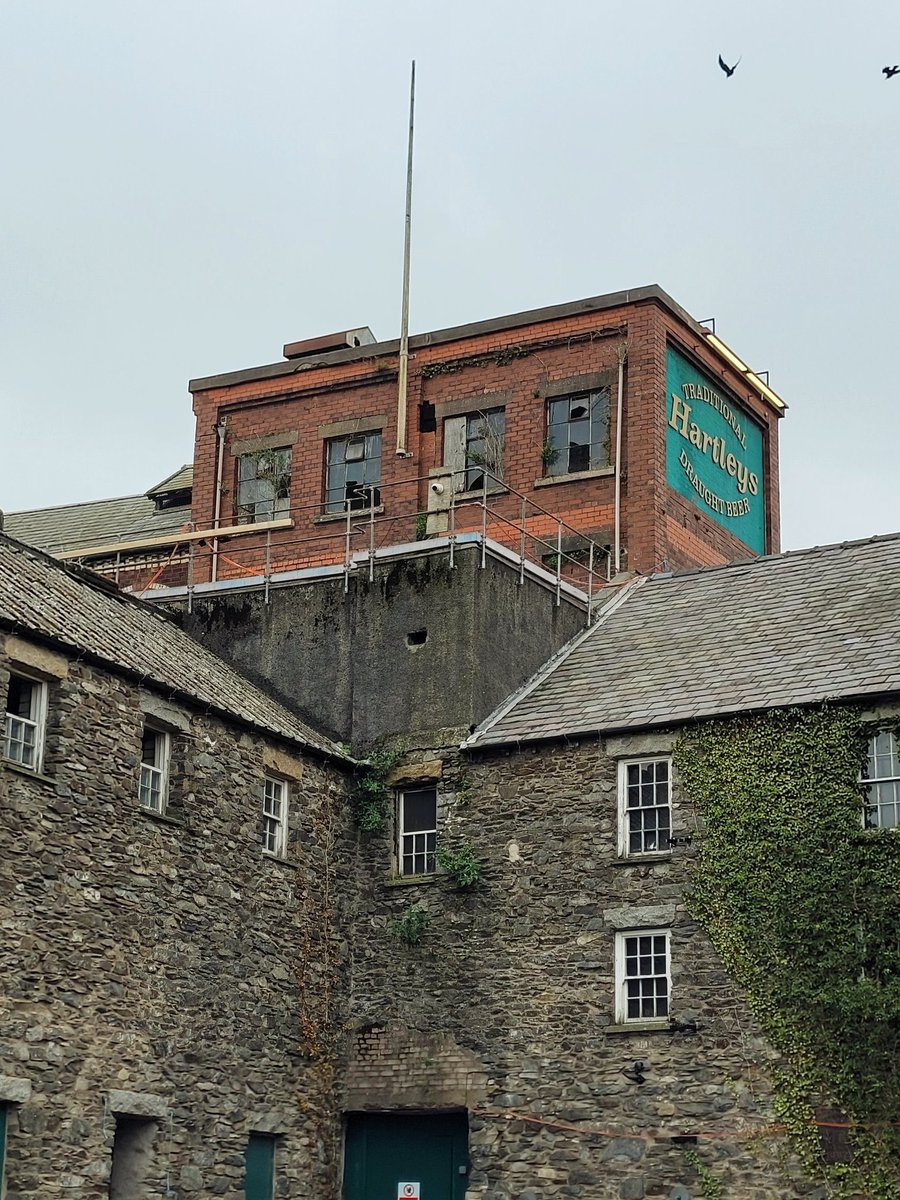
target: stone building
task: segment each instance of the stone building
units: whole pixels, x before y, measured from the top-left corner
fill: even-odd
[[[163,1196],[270,1197],[273,1171],[283,1194],[328,1194],[335,1171],[333,1130],[321,1126],[331,1087],[328,1074],[310,1053],[310,1030],[324,1019],[341,1022],[343,969],[336,873],[345,834],[344,753],[179,630],[163,614],[121,594],[103,580],[70,570],[8,538],[0,538],[0,685],[6,711],[0,784],[0,1128],[0,1173],[7,1200]]]

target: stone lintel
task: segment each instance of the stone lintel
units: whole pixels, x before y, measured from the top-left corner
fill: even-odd
[[[111,1112],[129,1116],[165,1119],[169,1112],[169,1105],[167,1100],[157,1095],[149,1093],[112,1089],[107,1092],[108,1107]]]
[[[21,1104],[25,1103],[30,1099],[32,1088],[30,1080],[24,1078],[0,1075],[0,1101],[4,1102]]]
[[[605,751],[611,758],[620,758],[641,757],[647,755],[661,755],[671,753],[676,736],[672,731],[652,730],[645,732],[609,736],[605,740]]]
[[[441,760],[431,760],[426,762],[401,764],[387,775],[385,782],[390,786],[433,783],[440,779],[442,775],[443,764]]]
[[[144,714],[157,722],[162,726],[185,733],[189,733],[191,729],[190,717],[180,708],[150,692],[141,691],[139,699],[140,709]]]
[[[263,749],[263,761],[265,768],[288,779],[299,780],[303,773],[303,764],[293,756],[277,748],[266,745]]]
[[[615,908],[605,909],[603,913],[604,922],[618,930],[645,929],[670,926],[674,924],[677,906],[673,903],[650,906],[643,906],[632,905]]]
[[[61,679],[68,678],[68,661],[64,656],[41,645],[11,635],[6,638],[5,651],[13,666],[20,665],[34,670],[43,675]]]

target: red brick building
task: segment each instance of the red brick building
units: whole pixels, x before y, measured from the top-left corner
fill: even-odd
[[[285,346],[283,362],[191,381],[196,422],[192,521],[196,530],[257,526],[195,551],[196,581],[341,562],[351,553],[456,531],[484,529],[489,537],[548,565],[586,566],[590,547],[598,576],[623,568],[643,572],[721,562],[779,550],[778,421],[785,406],[773,391],[720,341],[655,285],[410,337],[406,429],[398,428],[398,341],[376,342],[366,328]]]

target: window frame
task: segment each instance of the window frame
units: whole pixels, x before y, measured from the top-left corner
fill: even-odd
[[[290,517],[293,463],[293,446],[289,444],[248,451],[236,456],[235,477],[235,516],[240,523],[253,524]],[[242,500],[242,490],[245,485],[257,484],[261,481],[271,482],[273,494],[270,498],[256,498],[249,501]],[[286,470],[276,471],[268,475],[259,473],[259,462],[267,456],[282,455],[286,455]],[[244,477],[244,463],[254,459],[256,465],[255,474]],[[279,487],[286,487],[282,495],[278,495]]]
[[[382,480],[383,432],[380,428],[325,438],[324,443],[324,510],[326,514],[353,512],[370,512],[381,504],[380,489]],[[346,473],[347,463],[354,462],[371,463],[377,461],[377,479],[365,481],[365,465],[363,470],[364,480],[356,485],[358,495],[348,498]],[[356,459],[347,459],[346,452],[352,442],[363,442],[363,455]],[[332,472],[343,467],[343,481],[339,486],[331,484]],[[344,445],[344,457],[338,461],[332,462],[332,447]],[[368,454],[370,440],[378,439],[378,456]],[[341,493],[340,498],[332,497],[332,493]]]
[[[166,814],[169,806],[169,791],[172,739],[169,731],[149,722],[145,722],[142,730],[141,741],[141,756],[138,775],[138,800],[142,809],[161,816]],[[143,757],[143,741],[148,734],[152,734],[156,740],[153,764],[146,762]],[[145,802],[145,791],[153,796],[152,780],[156,779],[159,805]],[[145,787],[145,775],[152,781]]]
[[[506,403],[483,408],[474,407],[469,411],[448,416],[443,419],[443,466],[452,472],[456,495],[483,491],[486,479],[488,492],[505,488],[504,478],[506,467]],[[502,444],[502,456],[496,472],[491,470],[487,463],[471,462],[471,447],[476,443],[483,443],[485,437],[477,431],[477,426],[482,423],[491,424],[491,419],[499,417],[499,430],[495,429],[494,433]],[[476,475],[469,481],[473,471]]]
[[[893,729],[879,729],[868,738],[866,762],[861,772],[859,781],[864,792],[862,822],[865,830],[900,830],[900,743]],[[887,737],[890,742],[890,757],[893,765],[897,770],[897,774],[880,776],[870,774],[870,770],[877,769],[878,756],[877,751],[879,739]],[[894,784],[893,792],[894,799],[882,805],[877,798],[880,788],[889,784]],[[894,808],[895,820],[893,824],[883,824],[880,818],[881,808]]]
[[[662,928],[616,930],[615,941],[615,1021],[616,1025],[668,1024],[672,1009],[671,948],[671,930]],[[627,975],[627,939],[643,937],[663,937],[665,950],[665,974]],[[627,994],[627,985],[630,979],[655,979],[664,978],[666,982],[665,1002],[666,1010],[664,1014],[630,1016],[628,1012],[629,998]],[[657,950],[651,949],[651,956],[656,956]]]
[[[263,855],[283,860],[287,858],[289,843],[289,828],[290,798],[289,781],[283,777],[268,772],[264,775],[261,814],[261,832],[260,837]],[[269,811],[267,805],[276,799],[275,795],[270,796],[270,785],[273,791],[277,786],[278,792],[277,801],[281,809],[277,815]],[[274,828],[274,835],[270,843],[271,824]]]
[[[629,816],[633,813],[646,811],[650,807],[656,810],[668,809],[668,839],[672,836],[673,817],[672,756],[667,754],[648,755],[619,760],[617,771],[618,827],[618,856],[623,859],[636,859],[653,858],[672,853],[668,843],[655,849],[632,850],[630,845],[632,830]],[[666,805],[640,806],[628,808],[628,768],[633,767],[639,768],[664,763],[667,767]]]
[[[438,797],[436,785],[422,787],[410,787],[398,789],[396,807],[396,841],[395,850],[398,876],[402,878],[426,878],[435,874],[437,869]],[[433,797],[434,809],[434,828],[405,831],[405,809],[407,797],[418,796],[429,794]],[[415,870],[416,859],[424,859],[424,870]],[[425,839],[424,847],[417,850],[417,841],[420,837]],[[410,849],[405,849],[404,839],[412,839]],[[404,869],[407,858],[412,860],[411,869]]]
[[[542,453],[542,473],[544,478],[582,474],[600,470],[610,466],[611,410],[611,387],[607,384],[596,386],[551,396],[546,399],[544,418],[544,449]],[[552,436],[554,427],[568,430],[573,423],[571,414],[572,402],[587,399],[588,444],[588,464],[573,467],[571,461],[572,445],[571,438],[567,437],[564,444],[556,446]],[[594,397],[605,397],[605,418],[599,417],[601,428],[595,431]],[[553,405],[568,403],[568,416],[564,422],[551,420]],[[603,447],[603,454],[596,457],[593,452],[595,447]],[[553,456],[548,456],[546,447],[552,447],[558,452]]]
[[[36,775],[41,775],[44,765],[48,710],[48,686],[47,681],[13,665],[9,670],[4,711],[5,715],[2,751],[2,756],[5,761],[20,769]],[[11,721],[34,729],[33,761],[29,763],[11,755]],[[31,716],[25,717],[9,711],[9,693],[13,680],[23,681],[35,688],[30,706]],[[25,743],[22,739],[21,744],[24,750]]]

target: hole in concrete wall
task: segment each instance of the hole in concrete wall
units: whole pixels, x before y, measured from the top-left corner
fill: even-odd
[[[425,644],[428,636],[427,629],[412,631],[407,634],[406,643],[408,648],[416,648]]]
[[[157,1131],[157,1123],[151,1119],[116,1115],[109,1190],[110,1200],[140,1200],[151,1195],[149,1187],[153,1154],[153,1145]]]

